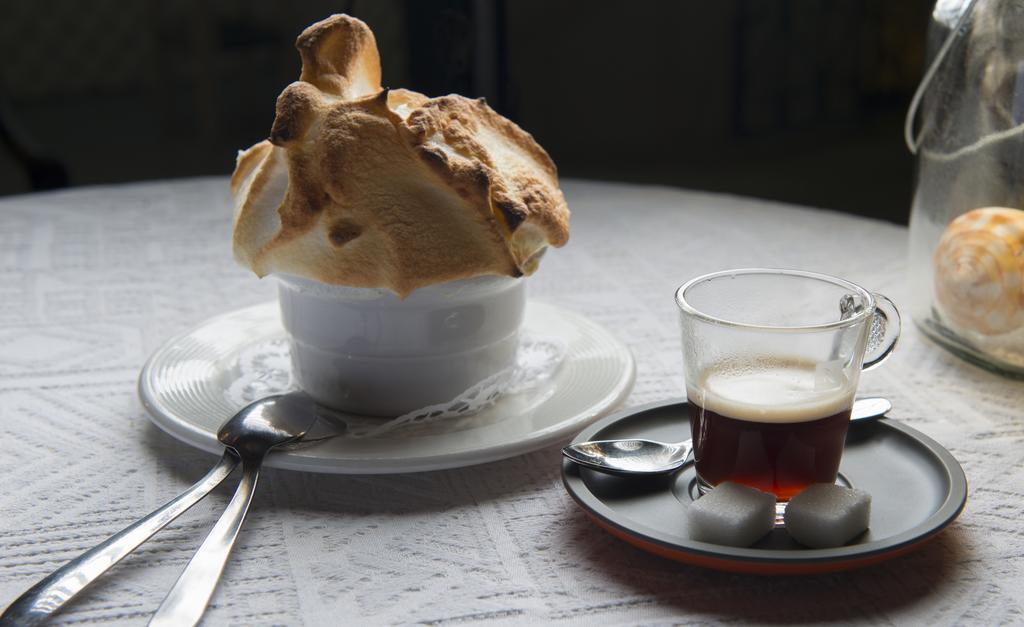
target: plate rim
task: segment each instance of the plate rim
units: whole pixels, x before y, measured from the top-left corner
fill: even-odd
[[[498,442],[470,450],[413,457],[383,456],[358,459],[303,455],[303,450],[271,453],[266,460],[266,466],[287,470],[328,474],[360,475],[393,474],[451,469],[498,461],[525,454],[570,438],[581,427],[618,408],[631,392],[636,379],[636,362],[630,347],[605,326],[578,312],[531,298],[527,307],[539,307],[570,321],[578,319],[596,328],[607,337],[624,358],[625,366],[615,386],[596,399],[584,410],[557,423],[532,432],[525,437],[512,441]],[[219,455],[223,449],[213,434],[189,421],[179,418],[160,401],[153,384],[153,365],[177,344],[204,327],[259,309],[274,308],[276,302],[271,300],[221,313],[208,317],[165,340],[147,359],[139,373],[136,386],[138,396],[151,423],[167,434],[184,443],[209,453]]]
[[[664,533],[639,524],[628,525],[588,489],[576,463],[563,458],[561,471],[564,488],[587,515],[607,531],[639,548],[682,562],[714,569],[755,574],[806,574],[859,568],[902,555],[932,539],[958,517],[966,505],[968,493],[968,482],[962,467],[952,454],[935,440],[897,420],[879,418],[871,422],[884,428],[892,429],[916,441],[937,459],[945,472],[949,488],[941,505],[923,522],[908,530],[867,545],[856,545],[822,549],[805,549],[793,556],[794,551],[723,546],[688,540],[682,543]],[[592,439],[595,434],[621,421],[640,414],[673,406],[685,410],[687,399],[680,397],[623,409],[590,424],[573,439],[573,445]],[[855,551],[856,546],[868,547]]]

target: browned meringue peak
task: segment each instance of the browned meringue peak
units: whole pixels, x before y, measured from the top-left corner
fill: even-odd
[[[534,272],[545,247],[567,242],[569,211],[558,185],[556,168],[546,152],[523,130],[494,111],[483,101],[452,95],[435,99],[404,89],[381,89],[379,59],[373,34],[361,20],[337,14],[304,30],[296,42],[303,61],[301,80],[288,86],[279,97],[271,138],[240,152],[231,183],[236,205],[233,244],[236,259],[262,276],[278,271],[339,285],[387,288],[403,296],[422,286],[480,275],[520,276]]]

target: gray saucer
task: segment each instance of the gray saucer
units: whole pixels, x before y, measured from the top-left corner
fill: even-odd
[[[563,460],[562,473],[566,490],[602,528],[639,548],[686,563],[728,571],[767,574],[800,574],[845,570],[874,564],[912,551],[937,534],[958,516],[966,503],[967,481],[961,466],[945,448],[919,432],[895,420],[882,419],[851,423],[840,471],[840,483],[863,489],[873,495],[870,529],[843,547],[810,550],[794,542],[783,529],[776,529],[750,548],[738,548],[691,541],[687,532],[686,511],[696,496],[695,473],[691,462],[676,473],[665,477],[628,477],[603,474]],[[674,400],[624,410],[595,423],[576,436],[574,443],[590,440],[635,437],[674,442],[691,437],[686,401]]]

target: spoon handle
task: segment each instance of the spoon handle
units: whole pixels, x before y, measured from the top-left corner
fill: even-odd
[[[70,561],[40,581],[14,601],[0,616],[0,626],[15,625],[24,626],[37,624],[55,612],[87,586],[145,541],[204,497],[232,473],[238,462],[237,457],[226,450],[219,462],[205,476],[184,492],[158,509]]]
[[[197,624],[201,618],[215,589],[251,504],[258,480],[263,458],[253,460],[246,459],[242,461],[243,474],[235,493],[224,512],[178,579],[150,621],[149,626],[176,626]]]

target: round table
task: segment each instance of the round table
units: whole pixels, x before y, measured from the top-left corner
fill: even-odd
[[[1005,380],[958,360],[929,342],[909,322],[892,360],[862,377],[861,393],[891,398],[894,416],[939,441],[959,459],[970,481],[970,500],[961,518],[920,551],[869,569],[825,576],[788,578],[732,575],[686,566],[641,552],[595,527],[560,486],[558,447],[472,468],[388,476],[337,476],[268,470],[251,515],[206,616],[207,624],[582,623],[591,624],[847,621],[868,623],[991,624],[1020,622],[1024,616],[1024,417],[1024,383]],[[0,608],[53,569],[167,500],[204,474],[215,458],[174,440],[150,424],[135,394],[136,377],[147,356],[168,338],[212,315],[274,298],[273,286],[232,263],[229,240],[232,209],[225,177],[78,189],[0,199],[0,434]],[[905,303],[906,229],[887,223],[765,201],[658,187],[565,180],[563,188],[573,213],[570,245],[549,252],[529,286],[531,297],[578,311],[614,330],[636,354],[637,381],[626,407],[683,394],[674,289],[690,276],[728,267],[796,267],[840,275]],[[63,611],[62,620],[138,624],[153,612],[230,497],[229,484],[135,552]]]

